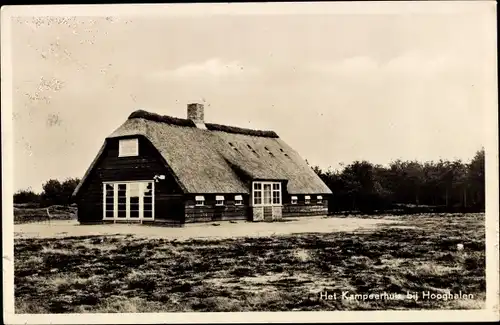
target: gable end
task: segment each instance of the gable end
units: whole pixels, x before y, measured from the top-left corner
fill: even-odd
[[[104,181],[146,180],[151,179],[158,174],[168,174],[180,192],[186,192],[185,188],[163,157],[149,140],[145,137],[141,135],[116,138],[107,138],[93,161],[73,193],[73,198],[78,199],[81,193],[85,191],[88,187],[89,183],[101,183]],[[139,156],[119,157],[119,140],[128,139],[137,138],[139,143]]]

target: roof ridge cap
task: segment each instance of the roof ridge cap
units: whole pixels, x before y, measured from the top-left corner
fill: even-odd
[[[128,120],[137,119],[143,119],[155,122],[168,124],[173,125],[188,127],[198,128],[195,122],[189,119],[180,118],[167,115],[162,115],[155,113],[146,111],[141,109],[133,112],[129,115]],[[239,134],[252,136],[272,138],[279,138],[276,132],[268,130],[261,130],[228,125],[213,123],[204,123],[207,130],[212,131],[218,131],[235,134]]]

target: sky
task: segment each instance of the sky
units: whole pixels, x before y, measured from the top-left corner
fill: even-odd
[[[492,100],[496,87],[494,9],[458,12],[434,11],[430,10],[400,13],[343,13],[236,15],[74,16],[48,18],[24,16],[13,18],[11,27],[14,190],[30,188],[40,192],[43,183],[49,179],[81,178],[100,148],[105,138],[123,123],[132,111],[142,109],[169,116],[186,117],[186,104],[193,102],[204,102],[206,122],[274,131],[312,165],[335,169],[359,159],[385,165],[397,159],[426,161],[444,159],[461,159],[467,162],[485,143],[485,122],[495,108]]]

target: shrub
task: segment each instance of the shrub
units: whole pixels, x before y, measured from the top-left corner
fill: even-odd
[[[40,195],[28,189],[29,190],[20,190],[14,194],[13,199],[14,203],[17,204],[36,203],[40,202]]]

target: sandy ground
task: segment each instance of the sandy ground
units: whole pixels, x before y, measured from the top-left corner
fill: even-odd
[[[261,223],[238,221],[234,223],[228,222],[220,222],[218,227],[211,223],[201,224],[191,224],[181,228],[174,228],[133,224],[80,225],[76,220],[64,221],[56,221],[14,225],[14,237],[19,238],[41,238],[75,236],[102,235],[126,235],[130,234],[137,237],[150,238],[162,238],[182,240],[194,238],[223,238],[246,237],[257,237],[298,233],[308,233],[351,232],[357,230],[366,231],[387,223],[399,223],[395,220],[354,218],[314,217],[307,217],[285,222]]]

